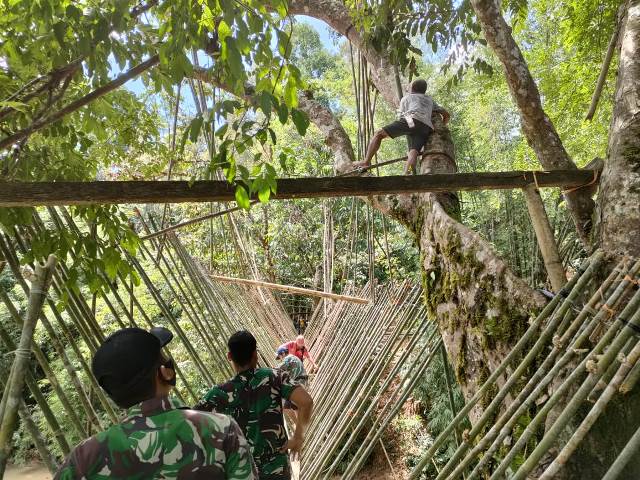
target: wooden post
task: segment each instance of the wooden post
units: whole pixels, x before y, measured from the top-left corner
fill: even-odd
[[[567,281],[555,239],[538,189],[533,185],[529,183],[523,190],[530,216],[548,275],[554,292],[558,292],[565,285]]]
[[[57,259],[54,255],[50,255],[45,265],[37,264],[34,279],[31,286],[27,313],[24,321],[19,345],[15,352],[15,359],[12,365],[9,381],[3,396],[4,409],[2,413],[0,428],[0,478],[2,478],[11,449],[11,441],[17,422],[17,415],[22,397],[22,393],[31,355],[31,343],[37,322],[46,298],[46,293],[50,285]]]
[[[440,347],[442,359],[443,367],[443,371],[446,383],[447,389],[450,408],[452,415],[452,419],[455,419],[457,414],[457,409],[456,411],[452,386],[452,382],[449,375],[449,363],[444,342],[442,342]],[[460,438],[458,428],[456,425],[455,431],[455,435],[456,449],[460,444]]]

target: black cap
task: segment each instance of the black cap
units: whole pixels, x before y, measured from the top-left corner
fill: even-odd
[[[152,370],[158,365],[161,349],[172,340],[173,335],[168,329],[161,327],[153,327],[150,332],[139,328],[124,328],[110,335],[98,349],[93,359],[92,366],[93,373],[101,387],[120,405],[129,403],[134,404],[145,399],[136,398],[145,395],[147,390],[154,387],[146,384]],[[125,400],[130,399],[137,400],[132,403]]]

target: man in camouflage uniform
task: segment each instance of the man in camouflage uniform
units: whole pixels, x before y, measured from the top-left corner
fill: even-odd
[[[298,357],[292,354],[289,354],[287,349],[280,346],[276,352],[276,360],[282,362],[278,369],[287,375],[290,381],[293,383],[306,386],[308,382],[308,378],[302,362]]]
[[[256,340],[250,332],[240,331],[230,337],[228,343],[228,356],[237,375],[227,382],[212,388],[194,408],[228,414],[238,422],[250,445],[257,467],[260,480],[289,480],[291,476],[287,451],[300,452],[304,438],[304,432],[309,422],[313,404],[312,399],[303,387],[291,383],[280,371],[267,368],[257,368],[257,349]],[[283,399],[289,400],[298,407],[298,419],[293,437],[288,440],[284,424],[282,403]]]
[[[124,478],[197,479],[214,479],[253,480],[258,478],[248,444],[236,422],[225,415],[207,413],[187,409],[181,402],[168,396],[175,383],[175,373],[172,360],[164,356],[161,350],[173,337],[169,330],[157,326],[149,332],[138,328],[122,329],[107,338],[94,356],[92,370],[99,384],[120,407],[128,409],[124,421],[84,441],[74,449],[56,474],[55,480]]]

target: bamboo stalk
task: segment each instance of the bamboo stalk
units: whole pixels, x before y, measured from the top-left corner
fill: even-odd
[[[638,428],[606,473],[602,480],[614,480],[618,479],[626,466],[637,453],[640,449],[640,428]]]
[[[370,303],[369,299],[336,294],[298,287],[276,284],[268,282],[215,275],[209,275],[213,280],[230,283],[236,283],[257,286],[287,292],[333,299],[334,300],[366,304]]]
[[[519,418],[532,406],[534,402],[556,376],[574,357],[570,355],[565,355],[558,361],[557,357],[567,344],[559,340],[554,342],[554,347],[537,370],[530,378],[527,384],[513,401],[511,405],[498,419],[453,473],[455,475],[473,459],[483,452],[483,456],[469,476],[468,480],[475,478],[490,461],[494,453],[502,446],[504,438],[509,434],[517,423]],[[604,297],[599,291],[595,293],[590,301],[575,319],[574,324],[579,325],[584,323],[586,316],[597,302],[604,301],[615,303],[615,292]],[[568,307],[573,304],[574,295],[569,295],[554,316],[558,319]],[[613,271],[603,285],[604,292],[608,291],[609,286],[621,273]],[[572,351],[580,346],[586,335],[582,335],[572,345]],[[556,330],[555,337],[563,331],[560,325]],[[571,292],[577,292],[581,290],[581,286],[577,285]],[[598,320],[597,315],[591,322],[595,324]],[[490,448],[486,448],[491,443]]]
[[[624,359],[614,377],[608,384],[601,396],[598,399],[573,435],[551,464],[547,468],[539,478],[541,480],[551,480],[560,470],[566,463],[570,457],[575,451],[590,429],[603,412],[608,404],[617,392],[620,385],[631,368],[637,363],[640,358],[640,343],[637,343],[630,354]]]
[[[41,410],[50,428],[64,455],[67,455],[70,451],[70,447],[64,435],[64,433],[44,396],[41,392],[36,381],[31,372],[28,371],[25,377],[25,382],[34,399]],[[7,351],[15,351],[16,345],[0,323],[0,337],[4,344]]]
[[[582,402],[593,388],[608,366],[614,361],[615,357],[631,334],[631,328],[624,328],[615,338],[607,350],[598,362],[598,371],[590,374],[570,400],[552,427],[547,430],[543,438],[514,475],[514,480],[522,480],[535,466],[542,456],[553,444],[557,440],[559,432],[565,427],[579,407]],[[588,355],[547,402],[543,409],[527,427],[526,432],[532,434],[532,429],[541,422],[543,417],[568,389],[570,384],[574,382],[584,370],[588,361],[594,360],[615,335],[619,326],[615,322],[605,335],[592,350]],[[633,312],[636,312],[628,322],[634,325],[640,325],[640,290],[627,305],[619,317],[625,318]],[[525,437],[524,432],[521,438]]]
[[[554,291],[558,292],[567,281],[566,277],[550,223],[544,207],[539,191],[535,186],[530,184],[526,186],[523,190],[529,213],[548,275]]]
[[[50,255],[45,265],[37,264],[31,287],[27,312],[24,321],[20,341],[15,353],[15,359],[12,366],[12,374],[6,390],[7,399],[0,427],[0,478],[3,475],[11,448],[10,441],[17,424],[17,414],[22,395],[26,372],[30,361],[31,345],[37,322],[42,309],[56,263],[56,256]]]

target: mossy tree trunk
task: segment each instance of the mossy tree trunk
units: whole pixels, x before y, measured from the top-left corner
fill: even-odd
[[[610,254],[640,256],[640,2],[636,0],[628,3],[627,11],[620,37],[620,55],[613,114],[609,138],[608,153],[602,176],[598,209],[598,241],[604,250]]]
[[[517,277],[484,239],[460,223],[457,197],[453,194],[414,194],[383,197],[373,196],[365,199],[378,210],[402,223],[414,234],[421,253],[425,301],[440,327],[447,353],[455,372],[457,380],[467,398],[473,395],[494,366],[501,363],[520,333],[526,330],[530,315],[538,310],[544,303],[543,297]],[[359,33],[352,25],[348,12],[342,3],[332,0],[293,0],[290,4],[291,13],[308,15],[322,20],[347,37],[356,47],[361,48],[372,69],[372,80],[384,99],[394,108],[398,104],[392,63],[385,55],[366,46]],[[299,99],[299,107],[306,112],[322,134],[328,147],[334,155],[334,165],[338,173],[350,172],[355,156],[351,141],[339,121],[327,107],[313,99],[312,93],[308,92]],[[438,118],[434,118],[435,132],[426,148],[429,153],[421,163],[420,173],[450,173],[456,171],[455,152],[449,131]],[[480,405],[472,414],[473,419],[480,413]]]

